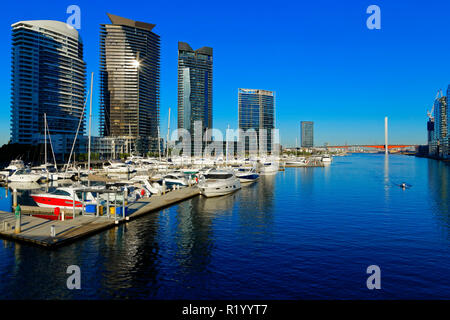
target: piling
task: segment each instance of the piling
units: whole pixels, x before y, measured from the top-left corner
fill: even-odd
[[[21,209],[19,205],[18,204],[15,208],[15,233],[17,234],[21,232]]]

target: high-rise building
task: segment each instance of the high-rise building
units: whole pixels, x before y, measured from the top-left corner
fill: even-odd
[[[434,129],[431,133],[431,144],[429,141],[429,154],[436,157],[444,158],[448,157],[448,123],[447,119],[448,115],[448,107],[447,103],[448,99],[445,95],[435,99],[434,106]]]
[[[194,50],[186,43],[182,42],[178,42],[178,128],[183,128],[193,133],[194,122],[201,121],[204,130],[213,127],[212,111],[212,101],[213,89],[212,85],[213,77],[213,49],[210,47],[204,47]]]
[[[135,143],[137,149],[141,146],[140,152],[153,151],[157,150],[157,144],[159,120],[160,68],[160,36],[151,31],[156,25],[143,22],[135,21],[114,15],[108,14],[111,24],[102,24],[100,34],[100,132],[101,136],[130,137]]]
[[[85,101],[86,73],[86,66],[83,60],[83,45],[77,30],[62,22],[46,20],[38,20],[34,21],[20,21],[12,25],[12,58],[11,137],[12,143],[29,144],[43,143],[45,129],[44,122],[44,114],[46,114],[49,131],[51,135],[54,151],[58,154],[70,152],[75,134],[81,117],[83,116],[79,134],[82,135],[85,131],[83,109]]]
[[[313,128],[314,122],[312,121],[301,121],[301,147],[304,148],[312,148],[314,145],[314,132]]]
[[[272,129],[275,129],[275,92],[271,91],[255,89],[247,89],[239,88],[238,91],[239,117],[239,129],[246,131],[253,128],[256,132],[257,140],[257,145],[252,145],[250,139],[245,141],[245,150],[255,150],[264,148],[268,152],[272,152]],[[260,129],[265,129],[266,135],[261,137],[260,133]]]

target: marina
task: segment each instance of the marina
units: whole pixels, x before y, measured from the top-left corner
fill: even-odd
[[[450,192],[443,182],[449,178],[449,167],[439,161],[399,155],[356,155],[334,158],[330,166],[310,168],[289,168],[275,174],[261,175],[257,182],[242,185],[240,189],[227,195],[209,198],[198,194],[184,200],[182,194],[190,188],[181,188],[166,193],[166,197],[154,196],[137,201],[129,219],[115,225],[114,219],[102,230],[95,224],[109,219],[102,217],[78,217],[63,222],[68,227],[74,224],[79,228],[58,231],[61,221],[43,221],[42,230],[49,239],[51,224],[57,224],[55,237],[71,236],[90,227],[97,229],[93,234],[75,239],[52,250],[7,238],[0,240],[0,297],[4,299],[55,298],[74,299],[201,299],[249,298],[254,299],[383,299],[448,298],[450,284],[446,276],[450,265],[449,236],[450,232],[449,207]],[[383,290],[374,293],[365,287],[367,265],[378,264],[383,272]],[[77,264],[82,269],[82,290],[71,291],[66,288],[66,267]],[[7,211],[12,204],[12,195],[3,189],[0,210]],[[17,200],[25,204],[28,195],[24,193]],[[405,181],[409,187],[403,190],[399,185]],[[148,201],[153,204],[155,210],[149,212]],[[33,232],[23,225],[23,233]],[[23,282],[24,274],[28,280]]]

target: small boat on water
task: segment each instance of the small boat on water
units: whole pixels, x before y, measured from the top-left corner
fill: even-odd
[[[324,163],[331,163],[332,161],[332,160],[331,156],[327,155],[323,155],[325,156],[322,156],[321,161]]]
[[[235,168],[235,173],[237,178],[238,178],[241,183],[251,183],[255,182],[259,179],[259,175],[256,171],[255,168],[249,168],[241,167],[236,169]]]
[[[199,184],[199,187],[202,195],[209,197],[221,196],[224,195],[229,194],[238,190],[241,188],[241,183],[232,170],[211,170],[204,174]]]

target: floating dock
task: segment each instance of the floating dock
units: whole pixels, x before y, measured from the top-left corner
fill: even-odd
[[[129,222],[151,212],[157,211],[161,209],[196,196],[201,193],[197,185],[171,191],[161,195],[153,195],[148,198],[143,198],[127,206],[128,213],[125,217],[118,215],[110,217],[84,213],[82,216],[78,210],[74,219],[64,220],[48,220],[22,214],[21,219],[21,233],[15,233],[15,228],[16,218],[14,213],[4,212],[0,212],[0,237],[11,240],[29,243],[48,248],[56,248],[116,226],[120,224]],[[36,207],[36,214],[42,214],[46,209],[50,214],[52,210]],[[26,211],[32,214],[33,207],[26,207]]]

